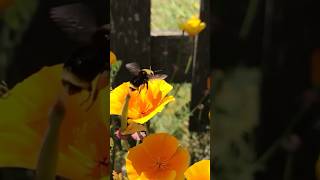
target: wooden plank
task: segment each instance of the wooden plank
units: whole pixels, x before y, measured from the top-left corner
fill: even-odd
[[[151,36],[151,66],[155,68],[156,71],[158,69],[162,71],[159,73],[164,73],[168,75],[168,82],[172,78],[175,64],[178,68],[178,70],[172,82],[191,82],[191,70],[186,75],[185,72],[188,60],[192,55],[192,50],[193,48],[191,39],[186,36],[177,35],[173,36]],[[177,62],[179,58],[180,58],[180,62]]]
[[[110,0],[110,6],[111,18],[110,16],[112,30],[111,35],[111,43],[110,41],[111,50],[115,52],[117,56],[117,58],[121,60],[125,63],[130,62],[137,62],[144,67],[149,67],[150,63],[150,17],[151,5],[150,0],[130,0],[124,1],[114,0]],[[122,66],[115,81],[115,84],[130,80],[131,76],[126,69]]]
[[[202,21],[206,22],[207,26],[205,30],[199,34],[198,44],[195,64],[194,64],[192,72],[192,88],[191,109],[193,109],[199,105],[200,101],[202,101],[204,96],[206,96],[207,90],[207,79],[210,75],[210,18],[209,13],[210,15],[210,0],[203,0],[201,5],[200,18]],[[192,131],[201,131],[205,130],[208,125],[209,127],[209,120],[208,115],[209,109],[209,104],[206,104],[201,111],[196,111],[190,119],[189,128]]]

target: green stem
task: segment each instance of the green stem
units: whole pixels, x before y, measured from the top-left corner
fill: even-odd
[[[187,75],[190,69],[192,62],[192,57],[189,57],[188,60],[187,65],[185,69],[184,74]]]
[[[256,169],[265,163],[278,149],[281,145],[284,139],[291,133],[292,133],[294,127],[299,123],[303,116],[312,104],[308,104],[307,106],[303,108],[299,111],[297,113],[294,117],[293,119],[283,133],[263,154],[255,163],[254,166]]]
[[[140,144],[140,140],[137,140],[136,143],[136,145],[139,145]]]
[[[198,42],[197,44],[198,40],[198,35],[197,35],[193,37],[193,46],[192,61],[192,76],[194,79],[195,75],[196,66],[197,54],[197,48],[198,44],[197,46]]]
[[[121,121],[121,132],[122,132],[126,129],[127,125],[128,111],[129,102],[130,98],[130,97],[129,93],[126,97],[124,106],[122,110]]]

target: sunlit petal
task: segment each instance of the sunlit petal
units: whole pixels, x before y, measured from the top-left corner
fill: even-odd
[[[35,169],[41,147],[48,125],[48,114],[51,108],[64,90],[61,82],[62,64],[49,67],[45,67],[16,85],[9,93],[9,96],[5,99],[0,99],[0,112],[1,116],[0,121],[0,167],[20,167],[24,168]],[[94,179],[108,173],[106,167],[98,166],[98,162],[104,159],[108,159],[109,151],[108,153],[109,138],[103,138],[108,136],[107,117],[106,94],[104,89],[99,94],[97,100],[87,113],[86,108],[88,104],[80,105],[83,100],[88,96],[88,92],[84,91],[73,96],[67,96],[65,100],[66,113],[60,128],[60,140],[59,157],[57,171],[58,175],[73,179]]]
[[[161,112],[165,105],[174,100],[174,97],[166,95],[172,90],[172,86],[163,80],[157,79],[152,80],[148,81],[148,87],[143,85],[140,88],[140,90],[132,91],[130,89],[130,82],[124,83],[112,90],[110,96],[110,115],[121,115],[122,109],[124,105],[126,95],[129,93],[130,97],[128,111],[128,122],[131,123],[133,122],[143,124],[149,120],[158,113]]]
[[[185,173],[184,174],[187,179],[188,180],[200,180],[198,179],[205,180],[210,180],[210,160],[202,160],[198,162],[189,167]]]
[[[178,146],[178,141],[172,136],[166,133],[158,133],[147,136],[142,143],[133,148],[129,149],[129,153],[126,159],[126,167],[128,174],[129,179],[138,179],[171,180],[183,180],[183,174],[189,164],[189,153],[185,149]]]

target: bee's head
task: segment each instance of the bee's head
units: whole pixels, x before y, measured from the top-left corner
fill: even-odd
[[[142,71],[146,73],[148,75],[152,75],[153,76],[154,75],[154,71],[153,71],[150,69],[142,69]]]

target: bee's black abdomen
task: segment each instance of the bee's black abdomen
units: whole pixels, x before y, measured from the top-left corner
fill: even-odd
[[[138,74],[138,75],[133,77],[130,82],[134,87],[138,88],[142,85],[147,83],[149,78],[148,77],[146,73],[142,71]]]

